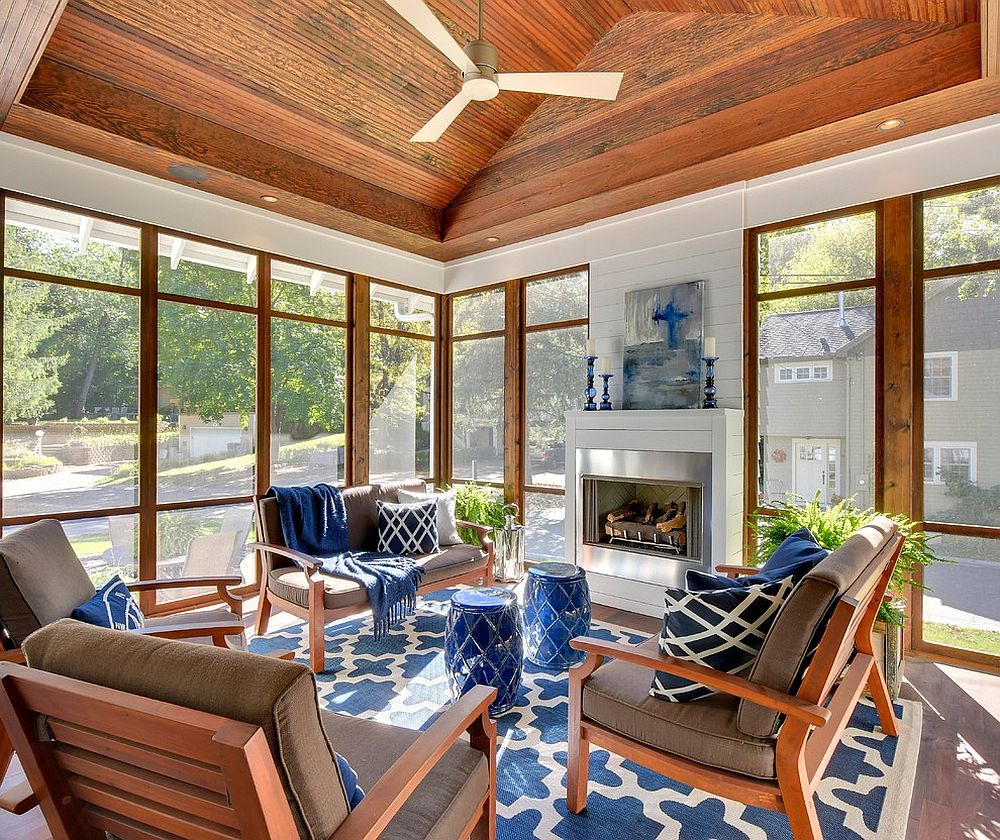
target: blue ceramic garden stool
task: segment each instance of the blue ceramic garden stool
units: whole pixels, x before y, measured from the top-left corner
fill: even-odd
[[[495,587],[480,587],[456,592],[452,597],[446,628],[446,666],[452,698],[457,699],[474,685],[487,685],[497,689],[498,696],[488,709],[494,718],[513,708],[521,682],[523,649],[520,615],[515,594],[507,589]]]
[[[542,668],[563,670],[585,659],[584,652],[573,649],[569,643],[571,639],[589,633],[591,618],[591,599],[584,569],[571,563],[547,562],[533,565],[528,572],[525,594],[524,613],[526,658]]]

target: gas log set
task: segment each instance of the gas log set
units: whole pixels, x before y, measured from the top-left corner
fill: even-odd
[[[687,502],[672,501],[664,506],[657,502],[646,504],[638,500],[632,500],[621,507],[608,513],[604,529],[611,542],[623,542],[669,553],[682,555],[686,553],[687,543]]]

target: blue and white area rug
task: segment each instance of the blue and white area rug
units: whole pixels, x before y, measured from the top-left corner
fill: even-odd
[[[727,801],[677,783],[599,748],[591,748],[589,805],[582,815],[569,814],[565,805],[565,778],[568,680],[565,673],[546,672],[526,662],[518,704],[498,720],[498,840],[621,840],[792,840],[785,815]],[[317,676],[321,703],[328,709],[413,729],[425,729],[434,714],[450,701],[444,665],[444,630],[450,592],[446,591],[420,599],[417,612],[377,644],[372,638],[370,616],[347,619],[326,626],[327,672]],[[902,717],[900,738],[883,738],[873,706],[863,703],[857,710],[819,788],[818,810],[825,840],[903,840],[912,790],[921,726],[919,705],[905,701],[896,708]],[[251,641],[252,651],[295,650],[298,661],[308,662],[302,624]],[[591,636],[637,644],[645,636],[614,625],[594,621]]]

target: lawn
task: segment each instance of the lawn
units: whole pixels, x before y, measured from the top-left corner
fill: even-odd
[[[994,631],[978,628],[965,627],[939,623],[925,622],[923,626],[923,637],[924,641],[970,650],[1000,655],[1000,631]]]

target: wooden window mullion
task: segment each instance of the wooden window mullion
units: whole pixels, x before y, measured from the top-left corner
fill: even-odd
[[[157,456],[158,316],[157,295],[158,229],[149,225],[142,225],[140,233],[140,349],[139,368],[139,473],[138,578],[151,579],[156,578],[157,556]],[[156,593],[151,591],[140,592],[140,607],[145,612],[153,612],[156,601]]]

